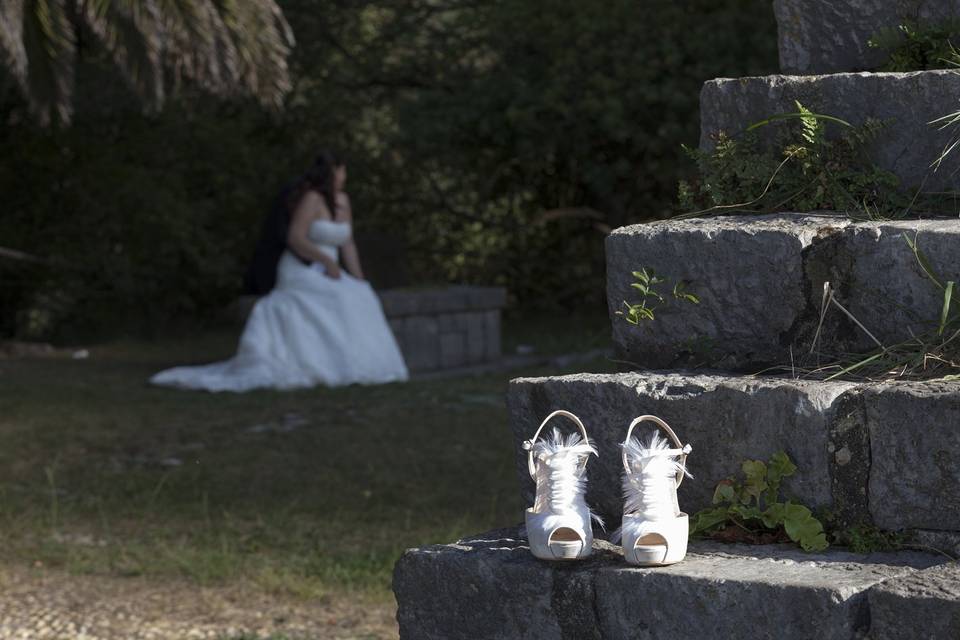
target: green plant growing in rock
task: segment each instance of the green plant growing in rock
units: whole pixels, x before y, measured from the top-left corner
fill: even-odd
[[[834,544],[845,546],[855,553],[869,553],[885,551],[895,551],[905,547],[908,538],[901,532],[884,531],[874,525],[866,524],[858,524],[832,533],[831,537]]]
[[[669,286],[668,279],[657,275],[653,269],[642,268],[638,271],[631,272],[635,280],[630,286],[638,291],[641,297],[640,301],[635,303],[624,301],[627,312],[617,311],[617,315],[623,316],[627,322],[637,325],[644,321],[653,321],[655,317],[655,312],[669,302],[661,290],[660,285]],[[688,282],[679,279],[673,284],[670,294],[673,300],[699,304],[699,298],[687,290]]]
[[[878,70],[890,72],[906,72],[924,70],[950,68],[960,64],[960,54],[954,45],[960,35],[960,21],[951,20],[940,23],[920,26],[915,22],[906,22],[895,27],[882,30],[869,39],[868,47],[885,51],[889,58]]]
[[[797,468],[785,452],[781,451],[772,456],[767,463],[757,460],[745,460],[740,467],[744,477],[742,481],[732,478],[722,480],[716,487],[713,498],[714,507],[697,512],[691,520],[691,535],[705,535],[712,538],[730,542],[771,543],[793,541],[806,551],[821,551],[829,546],[822,524],[807,507],[790,500],[781,500],[780,489],[782,480],[794,474]]]
[[[679,185],[679,206],[687,212],[682,217],[714,213],[770,213],[787,210],[801,212],[824,210],[848,212],[852,217],[889,218],[901,216],[911,203],[898,191],[899,180],[894,174],[875,165],[866,156],[865,149],[883,129],[883,123],[872,119],[857,127],[835,117],[815,113],[797,101],[795,113],[777,114],[753,124],[737,137],[719,133],[712,151],[684,148],[697,165],[698,177],[691,181],[681,181]],[[777,123],[791,125],[776,137],[772,146],[761,139],[759,129]],[[841,127],[841,135],[827,137],[828,122]]]

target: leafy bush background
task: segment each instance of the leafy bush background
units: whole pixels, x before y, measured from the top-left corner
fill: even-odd
[[[692,167],[679,145],[698,141],[698,90],[706,78],[775,72],[777,64],[774,20],[768,2],[759,0],[694,0],[684,3],[626,0],[591,3],[570,0],[473,2],[291,0],[282,4],[299,40],[293,62],[298,84],[282,117],[270,116],[251,104],[220,104],[182,87],[179,98],[160,114],[144,115],[96,51],[85,51],[75,126],[65,131],[39,131],[29,122],[8,78],[0,77],[0,142],[4,151],[0,165],[0,246],[26,251],[58,262],[43,268],[0,259],[0,335],[72,339],[126,330],[161,332],[176,324],[209,320],[235,297],[261,221],[278,189],[306,166],[317,147],[335,147],[347,156],[359,229],[384,233],[406,247],[408,277],[417,284],[447,281],[507,285],[518,308],[559,308],[603,303],[603,235],[609,228],[668,215],[673,207],[677,181]]]

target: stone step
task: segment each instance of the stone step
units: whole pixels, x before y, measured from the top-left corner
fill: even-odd
[[[533,503],[534,485],[527,472],[522,442],[532,436],[542,419],[555,409],[567,409],[580,417],[601,454],[589,462],[587,501],[612,531],[622,516],[620,444],[633,417],[645,414],[661,416],[694,451],[687,463],[694,479],[685,481],[679,489],[680,507],[690,514],[709,506],[717,481],[737,475],[744,459],[765,459],[784,449],[799,469],[784,485],[784,492],[812,508],[829,508],[840,526],[870,522],[885,530],[915,529],[942,532],[951,541],[960,531],[960,385],[948,383],[870,384],[833,383],[712,374],[636,372],[616,374],[585,374],[512,380],[506,396],[522,498],[527,506]],[[556,425],[570,429],[560,418]]]
[[[888,0],[773,0],[773,11],[777,19],[780,50],[780,69],[785,73],[834,73],[840,71],[868,71],[882,65],[886,60],[887,53],[882,50],[870,47],[867,42],[884,29],[894,29],[905,22],[913,22],[922,27],[931,27],[960,18],[960,3],[956,0],[912,0],[908,2],[892,2]]]
[[[723,131],[730,135],[739,134],[751,124],[777,114],[796,112],[795,99],[817,113],[831,115],[857,125],[871,118],[888,123],[867,151],[874,163],[898,175],[905,190],[923,184],[925,191],[957,190],[960,185],[960,175],[948,168],[935,172],[929,167],[949,142],[952,134],[928,123],[957,110],[956,96],[960,95],[960,75],[952,70],[905,73],[844,73],[814,76],[770,76],[712,80],[705,83],[701,92],[701,148],[710,148],[717,133]],[[772,139],[781,127],[769,126],[759,130],[763,138]]]
[[[853,222],[841,215],[782,214],[767,216],[732,216],[655,222],[616,229],[606,240],[608,301],[618,356],[638,368],[679,368],[690,362],[722,369],[756,371],[769,365],[817,364],[808,354],[819,322],[824,282],[832,282],[838,300],[885,345],[895,344],[936,326],[942,307],[942,293],[927,276],[903,235],[916,239],[942,280],[960,281],[960,220]],[[615,313],[624,310],[624,301],[638,301],[631,273],[644,267],[669,279],[660,289],[669,301],[672,282],[687,280],[687,289],[699,296],[700,304],[671,302],[656,312],[656,318],[636,327]],[[859,352],[876,347],[866,334],[836,308],[829,309],[821,332],[819,350],[825,354]]]
[[[955,638],[960,637],[960,564],[949,563],[914,572],[907,572],[883,583],[870,591],[868,599],[874,625],[878,630],[874,640],[905,640]]]
[[[857,555],[836,550],[811,555],[786,546],[725,545],[694,541],[684,562],[669,567],[644,569],[626,566],[620,548],[603,541],[595,541],[593,557],[578,563],[549,563],[533,558],[519,529],[492,531],[450,544],[407,550],[395,567],[393,587],[397,599],[400,637],[413,640],[540,639],[645,639],[708,638],[714,640],[756,638],[841,640],[859,638],[868,632],[875,638],[895,638],[905,622],[896,616],[913,618],[916,610],[942,621],[918,621],[948,632],[938,638],[958,637],[960,621],[955,615],[958,599],[955,589],[937,599],[926,601],[922,611],[912,608],[920,589],[935,589],[937,583],[924,578],[946,574],[919,571],[943,562],[942,557],[914,552]],[[888,581],[899,580],[913,586],[905,598],[896,599],[906,588],[896,587],[872,597]],[[883,614],[873,620],[873,608],[882,608]]]
[[[783,72],[803,74],[871,70],[884,64],[888,54],[882,50],[869,47],[868,41],[885,29],[894,29],[905,22],[913,22],[922,27],[935,27],[946,21],[954,21],[960,18],[960,3],[956,0],[913,0],[906,2],[894,2],[890,0],[773,0],[774,11],[778,24],[780,67]]]

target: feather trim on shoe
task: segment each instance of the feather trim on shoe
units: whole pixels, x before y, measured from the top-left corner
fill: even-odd
[[[597,450],[589,441],[585,441],[578,432],[563,436],[558,429],[554,428],[549,438],[540,439],[534,446],[532,452],[537,463],[535,480],[537,487],[545,486],[547,490],[547,507],[549,511],[558,514],[564,514],[585,507],[586,478],[584,460],[591,455],[597,455]],[[590,517],[603,527],[603,520],[591,511]]]
[[[666,452],[671,449],[671,444],[658,432],[654,432],[646,445],[642,445],[638,438],[632,437],[622,445],[630,472],[623,471],[622,488],[624,503],[623,515],[641,514],[645,520],[661,520],[676,517],[675,495],[677,474],[681,472],[688,477],[692,477],[677,456]],[[622,534],[622,527],[615,531],[611,538],[615,543],[620,541]]]

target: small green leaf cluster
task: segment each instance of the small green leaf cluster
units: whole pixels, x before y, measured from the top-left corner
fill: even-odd
[[[636,303],[624,302],[627,312],[617,311],[616,313],[624,317],[631,324],[638,325],[643,321],[653,321],[655,317],[655,311],[667,304],[667,298],[658,290],[658,286],[665,284],[669,286],[668,279],[657,275],[653,269],[642,268],[638,271],[633,271],[632,275],[635,280],[630,286],[638,291],[641,297],[640,301]],[[673,300],[698,304],[701,300],[695,295],[687,290],[688,282],[680,280],[674,283],[670,293]]]
[[[713,499],[715,507],[696,512],[691,521],[691,534],[710,534],[730,524],[743,529],[746,534],[754,534],[782,529],[791,540],[797,543],[806,551],[819,551],[829,547],[822,524],[807,507],[789,500],[780,501],[780,487],[783,479],[794,474],[797,468],[786,453],[782,451],[773,455],[767,463],[757,460],[746,460],[741,467],[744,477],[742,481],[731,478],[725,479],[717,485]]]
[[[855,553],[869,553],[885,551],[893,551],[901,549],[907,543],[906,536],[902,533],[882,530],[873,525],[858,524],[836,532],[832,536],[834,543],[845,546]]]
[[[897,72],[950,68],[960,65],[960,54],[954,45],[960,35],[960,20],[949,20],[935,25],[921,25],[912,21],[901,24],[896,27],[883,29],[868,40],[868,47],[884,50],[889,56],[885,64],[879,68],[880,71]]]
[[[716,136],[714,149],[707,151],[685,148],[697,166],[698,177],[691,181],[681,181],[679,185],[679,206],[687,212],[706,213],[721,210],[766,213],[788,210],[801,212],[820,210],[842,211],[865,217],[897,217],[910,203],[898,190],[900,183],[894,174],[875,165],[867,158],[865,150],[883,129],[883,123],[871,119],[856,127],[837,118],[815,113],[796,101],[797,112],[772,116],[749,127],[741,135],[731,136],[723,132]],[[828,126],[840,127],[840,134],[828,136]],[[781,130],[773,132],[759,130],[769,125],[777,125]]]

